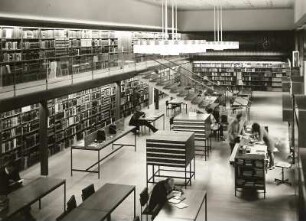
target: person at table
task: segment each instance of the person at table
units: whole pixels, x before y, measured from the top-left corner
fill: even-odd
[[[267,147],[267,150],[270,163],[269,164],[269,169],[274,169],[274,155],[273,151],[274,147],[274,143],[270,136],[268,134],[267,130],[261,126],[257,123],[253,123],[252,126],[252,134],[255,138],[255,139],[259,141],[263,141]]]
[[[11,162],[7,162],[4,167],[0,170],[0,195],[8,195],[8,194],[22,185],[20,176],[18,171],[15,167],[14,162],[10,161]]]
[[[142,119],[140,118],[145,116],[145,113],[141,111],[141,110],[140,106],[136,106],[136,109],[129,122],[130,127],[131,126],[135,126],[136,127],[134,133],[136,133],[137,129],[138,131],[140,126],[145,126],[152,130],[154,133],[159,130],[158,129],[154,127],[151,123],[144,119]]]
[[[164,180],[158,182],[153,188],[150,199],[149,204],[149,210],[152,211],[156,208],[156,205],[158,208],[157,210],[158,212],[167,201],[169,199],[173,197],[174,197],[174,195],[173,190],[177,190],[182,191],[182,190],[176,188],[174,184],[174,179],[170,177]]]
[[[244,135],[244,127],[242,124],[242,114],[240,111],[236,116],[236,117],[230,124],[228,130],[228,136],[230,148],[232,154],[232,152],[234,148],[235,144],[240,142],[240,138],[239,135]]]
[[[14,161],[8,161],[10,162],[6,162],[4,167],[0,169],[0,195],[4,195],[6,196],[11,192],[12,192],[22,186],[22,181],[20,177],[19,172],[15,165]],[[28,221],[35,221],[36,219],[32,216],[31,211],[31,207],[29,206],[24,209],[24,210],[17,214],[11,219],[13,220],[17,220],[23,221],[21,220]]]
[[[210,116],[211,125],[211,129],[215,131],[218,130],[219,130],[221,140],[224,140],[223,129],[223,125],[219,123],[219,112],[217,111],[213,111],[213,109],[212,108],[208,108],[206,111]]]

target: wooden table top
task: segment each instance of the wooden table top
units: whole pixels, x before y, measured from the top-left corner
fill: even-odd
[[[6,210],[1,212],[0,215],[0,220],[3,220],[19,212],[25,208],[26,207],[32,204],[42,197],[53,191],[53,190],[62,185],[65,183],[65,180],[63,179],[45,178],[41,177],[37,179],[30,182],[24,186],[11,193],[8,195],[9,201],[9,208]]]
[[[154,220],[155,221],[173,221],[177,220],[180,221],[185,220],[187,221],[196,219],[200,209],[201,209],[202,203],[207,193],[205,190],[194,190],[188,189],[183,191],[186,198],[182,202],[188,205],[188,207],[181,209],[180,209],[176,207],[170,203],[166,203],[158,214]]]
[[[108,183],[103,186],[97,191],[83,202],[80,206],[82,208],[97,210],[98,210],[106,212],[112,212],[134,189],[135,191],[135,186],[130,185],[116,184],[112,184]]]
[[[86,220],[91,221],[101,221],[105,219],[108,215],[108,213],[103,211],[86,209],[85,208],[77,207],[67,214],[62,220],[63,221],[82,221]]]
[[[133,126],[126,126],[123,130],[119,131],[117,131],[117,133],[113,135],[106,136],[106,140],[100,143],[96,142],[94,142],[90,144],[86,147],[85,144],[84,139],[79,141],[72,145],[73,150],[74,149],[78,149],[83,150],[81,149],[90,150],[100,150],[126,135],[128,133],[132,131],[135,127]]]

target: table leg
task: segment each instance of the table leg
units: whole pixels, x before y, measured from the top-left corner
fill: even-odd
[[[163,128],[165,131],[165,115],[163,113]]]
[[[205,221],[207,221],[207,192],[205,195]]]
[[[71,176],[73,176],[73,158],[72,151],[72,147],[70,147],[71,149]]]
[[[107,217],[107,221],[111,221],[111,215],[110,213]]]
[[[66,181],[64,181],[64,211],[66,211]]]
[[[41,199],[39,199],[39,211],[41,208]]]
[[[136,146],[136,132],[134,135],[134,139],[135,149],[135,153],[137,149]]]
[[[98,151],[98,179],[100,179],[100,151]]]
[[[134,186],[134,219],[136,216],[136,190]]]
[[[186,115],[188,111],[188,109],[187,111],[188,107],[188,104],[186,102],[185,106],[186,104],[185,108],[186,106]]]
[[[155,173],[154,169],[154,165],[152,165],[152,173],[153,183],[155,183],[155,174],[153,173]]]

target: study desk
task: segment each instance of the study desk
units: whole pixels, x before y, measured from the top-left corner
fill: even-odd
[[[172,99],[174,100],[170,100],[168,103],[168,104],[173,105],[180,105],[180,109],[183,109],[181,108],[183,104],[184,106],[185,104],[186,114],[188,111],[188,104],[182,101],[180,101],[177,99]]]
[[[154,221],[196,221],[196,220],[204,202],[205,202],[205,221],[207,221],[207,193],[205,190],[199,191],[201,190],[195,190],[187,189],[183,191],[186,198],[182,202],[188,205],[188,207],[181,209],[178,208],[168,202],[164,205],[158,214],[155,218]]]
[[[129,185],[117,184],[113,184],[107,183],[104,185],[97,191],[88,198],[79,206],[81,209],[94,210],[102,211],[107,213],[106,215],[110,221],[111,212],[112,213],[133,191],[134,193],[134,218],[136,215],[136,191],[135,186]]]
[[[164,113],[160,113],[156,114],[152,114],[154,115],[149,114],[147,115],[146,113],[145,117],[142,117],[139,119],[144,120],[145,120],[151,123],[153,123],[154,127],[155,125],[155,123],[158,119],[163,118],[163,130],[165,130],[165,117]]]
[[[65,211],[66,197],[66,180],[62,179],[46,178],[41,177],[33,181],[32,181],[13,192],[8,195],[9,201],[9,206],[7,210],[0,212],[0,220],[6,220],[21,211],[28,207],[37,201],[39,201],[39,208],[41,208],[41,199],[48,194],[59,187],[63,185],[64,187],[64,196],[63,194],[64,202],[64,209]]]
[[[113,135],[110,136],[110,135],[106,137],[106,140],[101,143],[93,142],[87,145],[85,145],[85,141],[83,140],[79,141],[73,145],[72,144],[71,151],[71,176],[73,175],[73,171],[81,172],[98,173],[98,177],[100,180],[100,162],[102,161],[122,148],[122,147],[127,146],[133,146],[136,152],[137,147],[136,146],[136,135],[135,133],[134,140],[134,144],[116,143],[115,142],[129,133],[133,131],[135,127],[133,126],[129,126],[127,127],[121,131],[117,131],[117,133]],[[79,169],[73,168],[73,150],[90,151],[92,151],[97,152],[98,156],[97,157],[97,161],[85,169]],[[107,146],[111,144],[112,146],[112,152],[106,155],[105,157],[101,158],[100,153],[100,151],[107,147]],[[90,170],[97,165],[97,170]],[[114,146],[119,146],[118,148],[114,149]]]

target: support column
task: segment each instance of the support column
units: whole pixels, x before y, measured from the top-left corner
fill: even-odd
[[[39,143],[40,159],[41,171],[41,175],[46,176],[48,175],[48,133],[47,135],[48,127],[48,111],[47,102],[46,100],[39,102]]]
[[[159,108],[159,91],[158,90],[154,88],[154,105],[156,110],[160,109]]]
[[[116,102],[115,117],[116,120],[120,119],[120,113],[121,97],[121,81],[117,81],[116,84],[116,98],[115,96]]]

